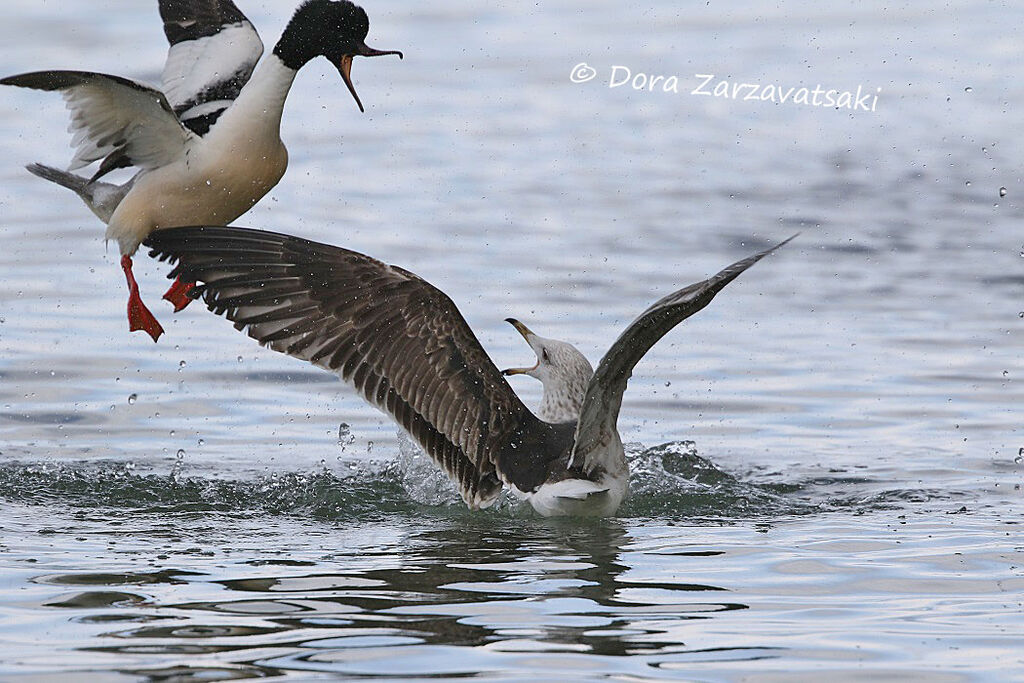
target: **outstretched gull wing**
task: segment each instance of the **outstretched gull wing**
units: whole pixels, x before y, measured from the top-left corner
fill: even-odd
[[[199,135],[205,135],[226,108],[231,105],[249,79],[263,52],[263,44],[253,25],[231,0],[160,0],[159,7],[166,37],[170,45],[162,77],[163,89],[173,109],[185,126]]]
[[[202,297],[211,311],[226,316],[239,328],[268,347],[337,373],[368,401],[392,416],[456,482],[470,507],[487,507],[496,499],[504,482],[528,492],[544,482],[553,455],[567,458],[571,431],[563,435],[531,414],[498,371],[449,296],[412,273],[352,251],[281,234],[236,227],[195,227],[157,230],[146,241],[151,255],[178,262],[169,276],[199,282],[192,297]],[[560,438],[560,453],[553,445]]]
[[[126,157],[131,164],[146,169],[157,168],[181,158],[194,135],[179,122],[163,93],[144,85],[121,77],[81,71],[40,71],[0,79],[0,85],[11,85],[47,91],[61,92],[71,113],[72,146],[77,150],[68,169],[75,170],[110,155]]]
[[[707,306],[718,292],[756,262],[793,239],[794,235],[776,246],[736,262],[709,278],[669,294],[652,305],[630,324],[605,354],[588,385],[578,423],[570,466],[579,468],[586,473],[606,465],[600,460],[606,445],[613,439],[623,394],[634,367],[653,345],[678,324]]]

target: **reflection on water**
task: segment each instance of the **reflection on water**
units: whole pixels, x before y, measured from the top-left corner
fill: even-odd
[[[43,575],[34,580],[49,586],[92,587],[45,606],[89,610],[85,621],[107,627],[96,638],[106,644],[86,646],[91,651],[129,656],[196,656],[187,669],[174,669],[180,680],[201,680],[220,670],[239,676],[267,676],[289,671],[318,671],[356,675],[448,675],[501,670],[511,661],[537,658],[532,666],[572,666],[573,655],[632,658],[623,670],[659,661],[659,656],[689,651],[677,634],[678,625],[688,620],[707,620],[747,606],[729,598],[726,588],[686,580],[687,558],[712,558],[722,551],[677,548],[666,552],[676,559],[673,573],[657,578],[632,578],[622,555],[634,541],[625,527],[613,521],[552,525],[529,521],[516,534],[466,520],[415,533],[403,539],[404,553],[382,553],[372,559],[379,567],[347,572],[304,571],[292,561],[249,563],[233,570],[246,574],[238,578],[215,578],[191,571],[164,570],[148,573]],[[169,675],[167,667],[121,670],[156,678]],[[446,657],[457,648],[475,648],[473,657]],[[157,602],[149,590],[179,587]],[[189,600],[193,592],[217,594],[214,600]],[[203,667],[205,655],[215,656],[221,667]],[[721,657],[752,657],[748,652],[720,653]]]
[[[107,521],[72,512],[52,528],[25,522],[4,537],[17,574],[29,589],[9,608],[21,630],[4,632],[22,647],[21,670],[55,670],[51,644],[41,650],[36,639],[44,629],[63,652],[58,669],[70,672],[99,668],[153,680],[191,681],[310,673],[401,678],[493,674],[539,679],[584,670],[633,678],[734,677],[769,672],[816,671],[821,662],[855,662],[895,674],[922,670],[906,653],[920,651],[922,631],[944,644],[930,671],[944,672],[964,647],[990,651],[989,672],[1006,666],[1020,637],[991,620],[993,593],[1024,593],[1024,578],[996,547],[984,548],[995,520],[958,513],[935,524],[933,514],[910,507],[885,532],[835,512],[777,521],[759,527],[646,524],[624,519],[571,523],[452,513],[448,508],[333,525],[275,515],[110,513]],[[69,558],[94,570],[53,572]],[[14,513],[27,520],[34,507],[17,506]],[[879,630],[879,604],[885,605],[886,627]],[[850,603],[850,594],[864,595],[862,603]],[[1000,534],[1017,528],[1007,519]],[[89,666],[76,663],[87,652]]]

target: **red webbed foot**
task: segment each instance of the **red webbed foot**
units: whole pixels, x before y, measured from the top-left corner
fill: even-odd
[[[195,282],[190,282],[182,281],[180,275],[162,297],[173,304],[175,313],[179,312],[185,308],[193,300],[187,295],[195,286]]]
[[[126,277],[129,288],[129,297],[127,311],[130,331],[142,330],[148,333],[155,343],[164,331],[160,324],[141,300],[137,283],[132,272],[132,259],[125,254],[120,261]]]

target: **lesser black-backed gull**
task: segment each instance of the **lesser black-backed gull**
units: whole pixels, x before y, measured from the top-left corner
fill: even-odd
[[[211,311],[224,316],[265,346],[339,374],[368,401],[391,416],[455,482],[470,508],[491,506],[506,485],[543,515],[611,515],[627,492],[628,466],[616,426],[624,390],[635,365],[661,337],[683,320],[705,307],[721,289],[759,260],[790,240],[734,263],[709,278],[669,294],[652,305],[626,328],[593,371],[583,354],[567,343],[539,337],[517,320],[509,319],[537,354],[537,363],[529,368],[505,370],[505,374],[526,373],[543,381],[544,396],[537,416],[524,405],[486,353],[454,303],[439,289],[412,273],[360,253],[283,234],[233,227],[190,227],[156,231],[145,242],[152,256],[177,263],[169,276],[200,282],[189,296],[202,297]]]

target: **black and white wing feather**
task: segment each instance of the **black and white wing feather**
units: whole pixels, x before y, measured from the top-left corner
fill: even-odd
[[[529,492],[545,481],[555,457],[566,463],[573,433],[541,422],[522,404],[488,356],[453,302],[441,291],[407,270],[386,264],[359,253],[282,234],[232,227],[200,227],[161,229],[145,240],[153,256],[178,263],[169,276],[200,282],[192,296],[202,297],[210,310],[233,321],[236,327],[271,348],[337,373],[371,403],[392,416],[456,482],[470,507],[486,507],[495,501],[504,482]]]
[[[231,0],[160,0],[159,7],[166,37],[170,45],[162,79],[163,89],[174,111],[186,127],[201,136],[206,134],[224,110],[230,106],[248,81],[263,52],[263,44],[253,25]]]
[[[605,465],[599,461],[614,436],[623,394],[634,367],[653,345],[678,324],[707,306],[722,289],[752,265],[793,239],[795,235],[775,246],[736,262],[709,278],[669,294],[652,305],[627,327],[604,356],[588,385],[576,430],[571,466],[580,468],[584,473]]]
[[[147,86],[121,77],[81,71],[40,71],[0,79],[0,85],[10,85],[48,91],[61,92],[71,113],[70,131],[73,135],[72,146],[76,149],[69,170],[81,168],[106,157],[125,159],[127,163],[145,169],[153,169],[173,162],[181,158],[194,135],[177,118],[163,93]]]

